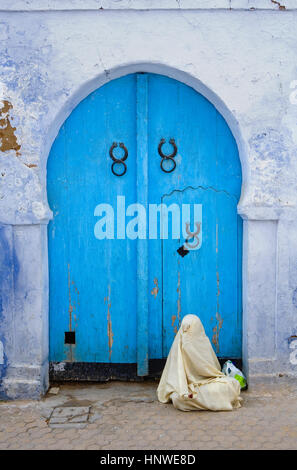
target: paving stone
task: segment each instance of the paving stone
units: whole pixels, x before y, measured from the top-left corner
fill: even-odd
[[[89,420],[88,418],[89,423],[94,423],[100,419],[102,418],[102,413],[94,412],[90,414],[89,415]]]
[[[54,408],[52,407],[42,407],[40,410],[40,412],[41,416],[45,418],[46,420],[50,418],[54,410]]]
[[[53,429],[57,428],[66,429],[70,429],[74,428],[78,429],[82,429],[86,428],[87,424],[88,423],[71,423],[65,422],[67,423],[57,423],[49,424],[49,426]]]
[[[64,406],[66,407],[61,407],[55,408],[52,414],[52,418],[57,416],[66,418],[76,416],[88,414],[90,410],[90,406],[82,407],[68,407]]]
[[[202,411],[184,413],[177,410],[170,404],[163,405],[152,399],[155,393],[156,383],[133,384],[113,383],[106,386],[61,386],[58,396],[48,396],[40,402],[29,401],[20,405],[14,402],[0,406],[0,449],[142,449],[297,449],[297,395],[292,388],[288,390],[284,387],[276,388],[264,386],[252,393],[247,392],[243,394],[243,407],[234,412],[215,412]],[[100,399],[104,405],[97,407]],[[87,407],[83,403],[91,403]],[[71,406],[64,405],[71,402]]]
[[[83,424],[87,423],[89,415],[90,407],[59,407],[55,408],[51,415],[49,422],[49,426],[53,428],[56,427],[70,428],[71,426],[78,427],[82,428],[84,426],[78,426],[78,424]]]

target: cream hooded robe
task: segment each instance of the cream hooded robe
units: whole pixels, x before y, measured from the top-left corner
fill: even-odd
[[[221,372],[221,367],[208,338],[205,333],[203,326],[199,318],[195,315],[186,315],[183,319],[179,330],[175,338],[165,365],[157,391],[158,400],[162,403],[173,402],[174,407],[184,411],[197,410],[230,410],[240,407],[240,384],[235,378],[227,377]]]

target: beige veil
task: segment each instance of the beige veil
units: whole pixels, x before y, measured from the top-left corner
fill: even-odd
[[[203,326],[199,318],[195,315],[187,315],[183,318],[181,326],[175,338],[168,356],[157,391],[158,400],[163,403],[172,401],[174,406],[184,411],[199,409],[220,410],[229,410],[240,407],[240,383],[235,379],[225,376],[221,371],[220,365],[209,340],[205,333]]]

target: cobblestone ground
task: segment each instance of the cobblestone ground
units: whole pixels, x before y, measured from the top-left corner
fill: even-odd
[[[297,385],[263,386],[259,385],[251,391],[243,392],[243,407],[233,412],[209,412],[205,411],[183,412],[177,410],[170,404],[166,405],[158,403],[155,397],[156,383],[129,383],[111,382],[106,384],[84,385],[64,385],[53,391],[58,394],[48,393],[44,400],[34,401],[0,402],[0,449],[160,449],[164,450],[173,449],[297,449]]]

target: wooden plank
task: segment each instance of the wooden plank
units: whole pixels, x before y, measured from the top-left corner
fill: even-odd
[[[136,201],[136,141],[135,137],[136,121],[136,76],[130,75],[110,82],[91,94],[75,108],[65,123],[54,143],[48,163],[48,195],[50,206],[54,213],[54,220],[49,223],[50,312],[50,359],[57,362],[67,361],[109,363],[136,363],[136,241],[128,238],[117,239],[117,195],[125,196],[126,206]],[[115,213],[114,239],[99,239],[95,237],[94,227],[102,217],[94,215],[95,209],[99,204],[110,204]],[[114,175],[111,170],[112,161],[109,155],[109,150],[113,142],[123,142],[129,151],[126,175],[119,177]],[[68,331],[75,331],[76,345],[64,344],[64,334]],[[113,151],[116,156],[123,157],[123,150],[118,147]],[[122,165],[117,165],[116,172],[122,171]]]
[[[183,258],[177,253],[177,249],[183,245],[185,239],[182,235],[180,240],[149,240],[149,290],[153,293],[149,295],[149,344],[150,358],[167,357],[176,332],[184,315],[192,313],[200,316],[206,331],[220,357],[241,357],[241,220],[237,215],[236,206],[240,196],[241,184],[241,170],[236,143],[232,134],[225,121],[210,102],[191,88],[170,78],[153,74],[149,78],[149,124],[148,128],[149,144],[149,202],[156,204],[165,203],[169,209],[171,204],[203,204],[203,243],[200,250],[192,252]],[[165,154],[172,153],[172,147],[169,143],[170,138],[174,138],[177,146],[176,167],[172,173],[165,174],[160,167],[161,158],[158,152],[158,145],[163,137],[167,141],[163,148]],[[163,343],[157,333],[163,326]],[[158,280],[158,289],[154,289],[154,279]]]
[[[138,238],[137,241],[137,374],[140,376],[148,375],[148,280],[148,240]],[[137,174],[136,178],[137,198],[137,202],[143,205],[146,209],[146,213],[148,213],[148,76],[145,74],[137,74],[137,155],[136,170]]]

